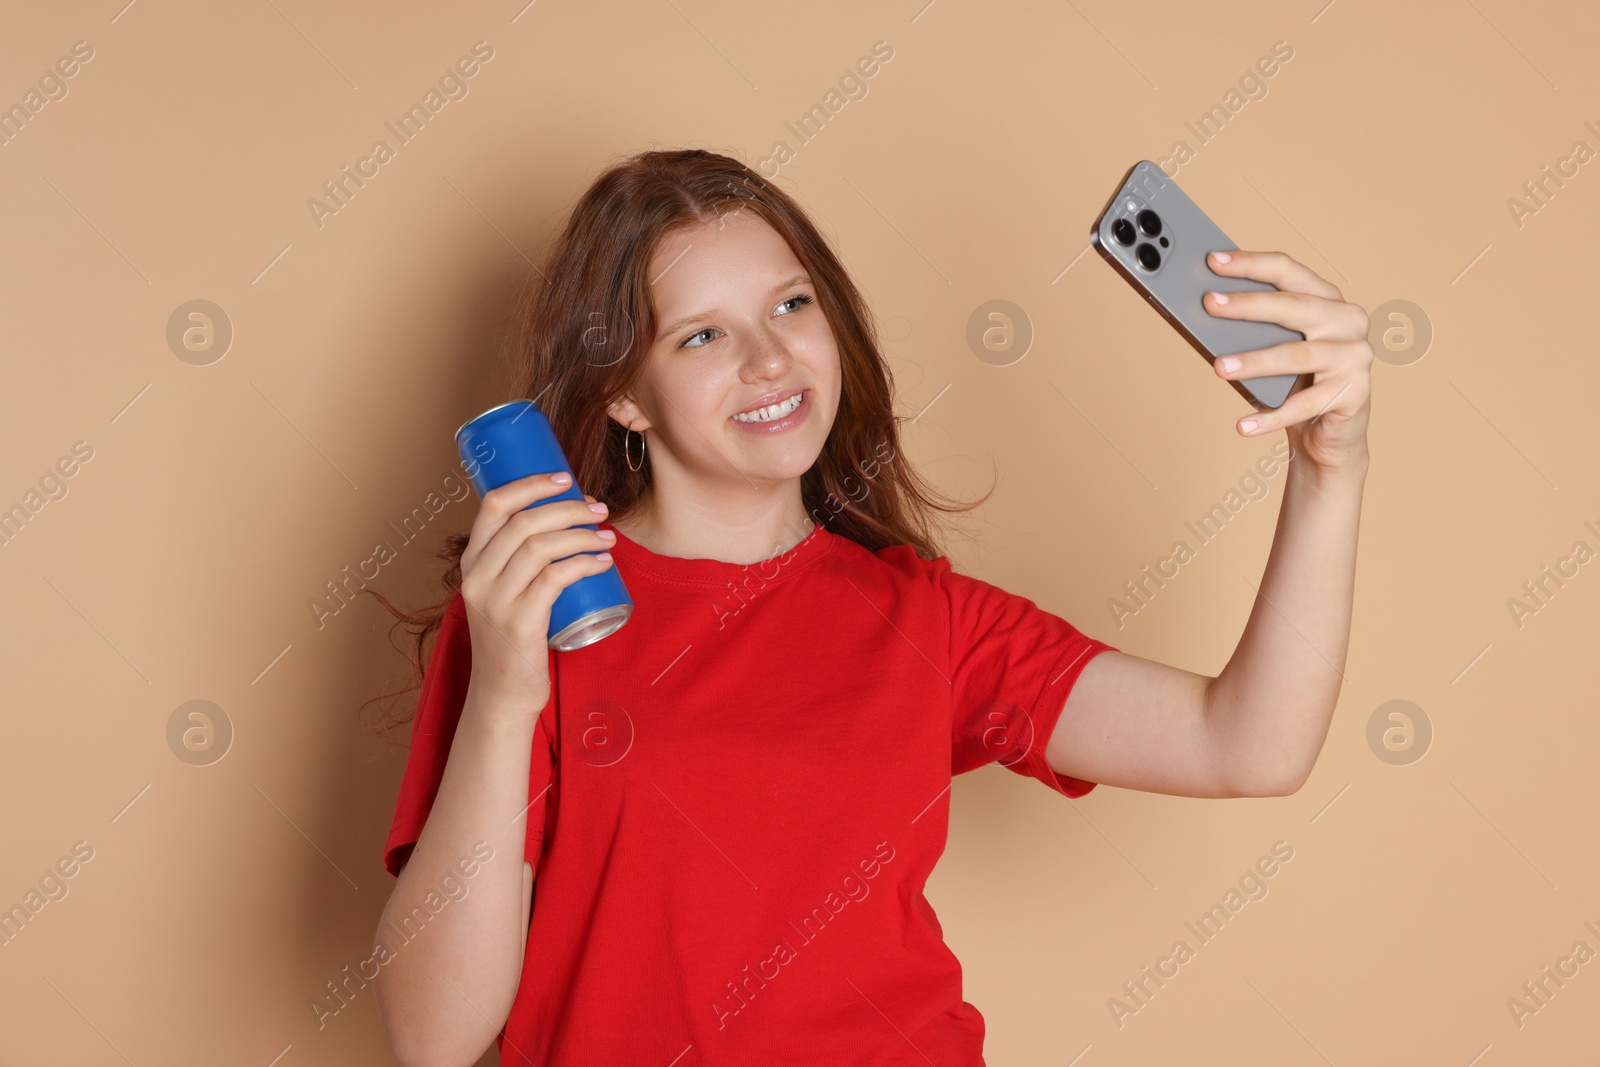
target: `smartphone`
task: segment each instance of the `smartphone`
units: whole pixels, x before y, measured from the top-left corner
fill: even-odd
[[[1303,339],[1302,334],[1273,323],[1222,318],[1211,315],[1201,301],[1205,291],[1277,291],[1269,283],[1215,274],[1205,260],[1210,251],[1238,248],[1157,164],[1144,160],[1130,168],[1095,221],[1091,231],[1092,246],[1207,360]],[[1258,410],[1279,408],[1293,392],[1310,384],[1314,375],[1283,374],[1240,380],[1228,379],[1228,383]]]

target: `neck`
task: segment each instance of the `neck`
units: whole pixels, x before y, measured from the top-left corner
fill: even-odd
[[[742,565],[758,563],[785,553],[812,531],[816,524],[804,510],[798,479],[791,482],[783,492],[759,500],[731,503],[648,495],[619,520],[610,523],[630,539],[657,555],[693,559],[710,559]]]

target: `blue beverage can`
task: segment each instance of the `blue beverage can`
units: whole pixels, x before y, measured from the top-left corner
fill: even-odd
[[[573,472],[546,417],[531,400],[521,399],[499,405],[462,424],[455,436],[463,466],[480,500],[490,491],[515,480],[539,473]],[[595,643],[619,629],[630,616],[635,606],[614,562],[607,570],[585,576],[560,591],[552,607],[548,639],[550,648],[567,652]],[[563,492],[528,505],[533,507],[559,500],[586,500],[574,474],[572,484]],[[598,530],[598,524],[585,524],[585,529]]]

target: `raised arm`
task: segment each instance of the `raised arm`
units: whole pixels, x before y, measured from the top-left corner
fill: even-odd
[[[394,1058],[407,1067],[468,1067],[481,1057],[509,1016],[520,979],[534,872],[523,856],[525,824],[506,816],[528,802],[529,753],[537,720],[526,711],[528,699],[473,682],[468,691],[436,799],[425,826],[400,873],[380,921],[379,931],[399,929],[417,911],[421,932],[380,969],[375,989]],[[443,921],[429,924],[425,901],[463,857],[481,860],[468,893],[440,914]]]
[[[1206,308],[1214,315],[1279,323],[1304,334],[1306,339],[1215,361],[1214,368],[1225,379],[1314,371],[1314,383],[1275,409],[1241,418],[1238,432],[1253,437],[1285,428],[1293,451],[1274,541],[1248,623],[1231,659],[1215,678],[1115,651],[1103,652],[1088,663],[1072,689],[1045,751],[1056,772],[1104,784],[1177,795],[1207,797],[1288,795],[1308,779],[1327,732],[1341,686],[1350,626],[1360,508],[1369,461],[1366,443],[1372,354],[1364,309],[1344,301],[1339,290],[1284,254],[1234,251],[1227,262],[1210,258],[1216,273],[1266,280],[1282,291],[1231,293],[1225,305],[1208,295]]]
[[[468,892],[379,969],[377,999],[392,1052],[405,1067],[468,1067],[479,1059],[509,1017],[520,981],[527,941],[534,871],[524,857],[530,808],[530,769],[540,716],[554,713],[547,638],[552,606],[559,593],[578,579],[612,565],[597,552],[610,547],[611,532],[585,528],[605,507],[592,510],[594,499],[537,501],[563,492],[572,475],[531,475],[485,493],[461,562],[461,590],[470,635],[470,676],[433,804],[383,913],[380,930],[419,911],[425,921],[428,898],[461,857],[491,851]]]

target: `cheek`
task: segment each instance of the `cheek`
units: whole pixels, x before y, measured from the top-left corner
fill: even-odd
[[[820,389],[825,389],[836,394],[841,375],[840,360],[836,341],[831,329],[824,320],[806,332],[802,345],[797,348],[796,354]]]
[[[701,439],[699,427],[720,421],[725,417],[729,395],[749,390],[739,382],[736,370],[713,359],[696,360],[685,352],[669,373],[657,375],[654,382],[659,396],[656,406],[661,421],[674,429],[674,436],[684,440]]]

